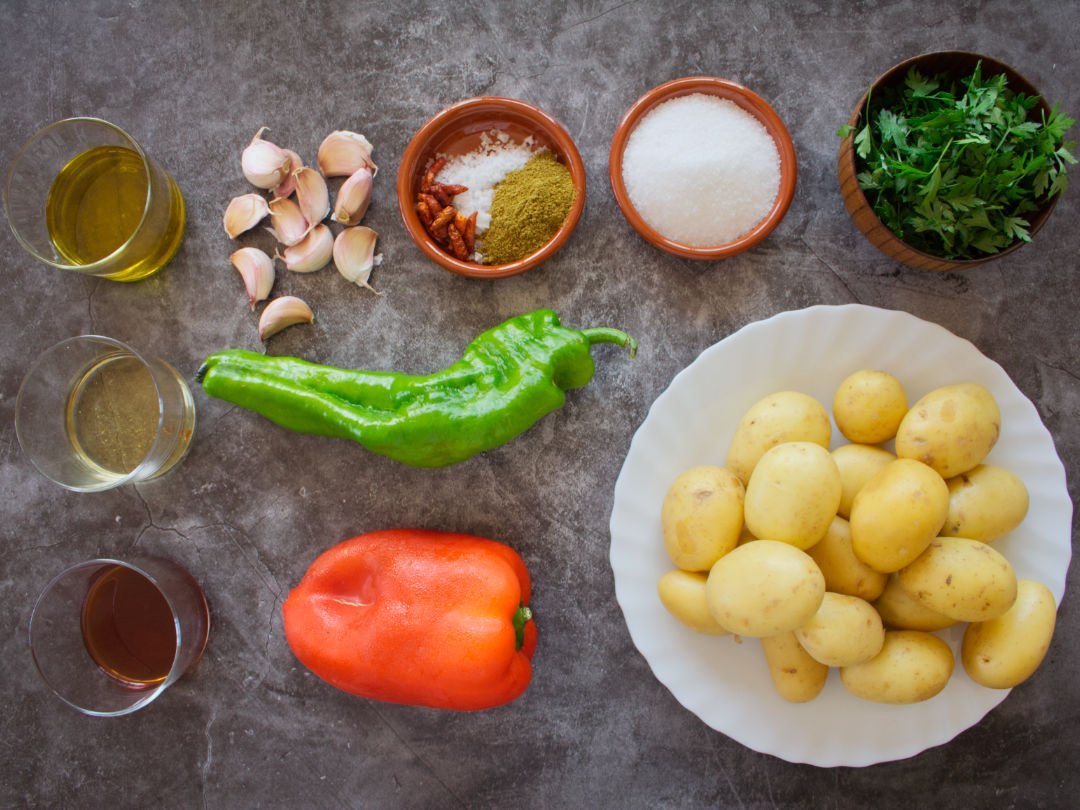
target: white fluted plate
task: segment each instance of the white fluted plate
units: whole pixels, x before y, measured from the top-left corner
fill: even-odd
[[[696,464],[722,465],[739,419],[754,402],[777,390],[797,390],[816,397],[828,410],[840,381],[861,368],[885,369],[899,378],[912,402],[936,387],[959,382],[978,382],[993,392],[1002,413],[1002,434],[987,461],[1011,469],[1030,489],[1030,512],[1021,526],[994,544],[1012,562],[1018,576],[1044,582],[1060,604],[1071,554],[1071,505],[1062,464],[1035,408],[998,364],[985,357],[969,342],[906,313],[858,305],[810,307],[751,324],[706,350],[658,397],[634,437],[614,490],[610,554],[616,593],[633,641],[656,675],[680,703],[713,728],[752,749],[790,761],[821,766],[859,766],[906,758],[947,741],[978,722],[1009,693],[980,687],[968,678],[958,660],[962,627],[941,632],[956,654],[955,673],[944,691],[929,701],[908,706],[880,705],[858,699],[844,689],[834,669],[820,697],[806,704],[789,704],[775,693],[758,640],[703,636],[683,627],[665,611],[657,596],[656,581],[672,567],[662,544],[660,513],[665,492],[678,474]],[[846,442],[834,429],[833,447]],[[1037,678],[1019,688],[1039,688]]]

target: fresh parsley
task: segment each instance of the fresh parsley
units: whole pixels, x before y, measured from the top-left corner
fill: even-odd
[[[998,252],[1018,240],[1030,241],[1028,214],[1037,211],[1067,188],[1066,164],[1075,164],[1074,143],[1064,141],[1065,132],[1076,122],[1054,107],[1048,116],[1038,105],[1039,98],[1010,91],[1005,74],[983,79],[980,62],[970,76],[955,80],[945,75],[925,76],[911,68],[903,82],[869,97],[858,127],[842,126],[837,135],[844,137],[853,132],[859,182],[879,219],[902,240],[918,250],[948,259],[971,259]]]

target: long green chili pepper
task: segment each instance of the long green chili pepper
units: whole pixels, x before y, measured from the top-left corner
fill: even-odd
[[[620,330],[604,327],[576,330],[563,327],[554,311],[543,309],[515,317],[481,334],[468,346],[460,360],[440,372],[425,376],[333,368],[290,357],[275,357],[243,350],[226,350],[209,356],[196,375],[207,394],[248,408],[293,431],[355,440],[371,451],[416,467],[439,467],[456,463],[512,440],[544,416],[565,404],[565,390],[586,385],[596,371],[589,347],[608,342],[629,348],[631,358],[637,352],[635,339]]]

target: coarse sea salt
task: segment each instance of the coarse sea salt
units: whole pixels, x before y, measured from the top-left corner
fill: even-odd
[[[508,174],[522,168],[537,151],[533,137],[529,136],[520,142],[516,141],[506,132],[495,130],[482,133],[479,146],[469,153],[453,156],[445,155],[447,162],[436,177],[436,182],[466,186],[468,190],[454,197],[453,204],[466,218],[477,211],[476,231],[479,236],[489,228],[491,218],[490,211],[496,187]]]
[[[648,225],[671,240],[695,247],[713,247],[735,240],[752,230],[770,211],[778,195],[780,183],[780,156],[776,144],[763,125],[755,117],[730,100],[697,93],[666,100],[644,116],[629,137],[623,155],[623,180],[633,206]]]

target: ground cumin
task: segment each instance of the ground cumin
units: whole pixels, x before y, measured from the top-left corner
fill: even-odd
[[[504,264],[518,260],[536,251],[549,241],[566,219],[575,198],[575,191],[569,170],[548,150],[531,157],[523,168],[509,173],[496,187],[491,209],[491,224],[484,235],[479,249],[483,256],[485,264]]]

